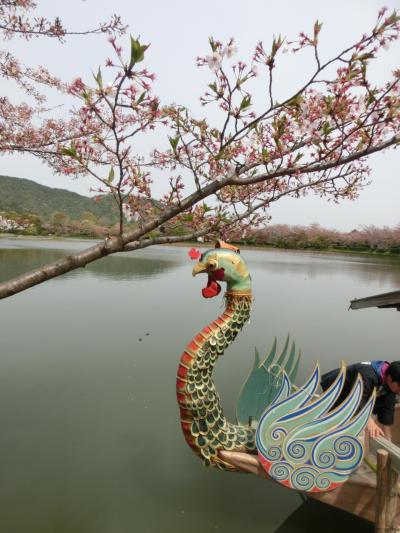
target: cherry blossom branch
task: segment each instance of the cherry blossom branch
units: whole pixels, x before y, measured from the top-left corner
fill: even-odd
[[[126,26],[122,24],[121,17],[113,14],[109,22],[103,23],[92,29],[77,31],[72,31],[65,28],[62,23],[59,17],[55,17],[53,21],[50,21],[44,17],[33,17],[31,12],[37,7],[36,3],[30,0],[0,0],[0,28],[3,32],[5,37],[9,39],[16,35],[28,39],[35,37],[43,36],[63,40],[66,36],[75,35],[86,36],[92,34],[110,33],[121,34],[126,31]]]
[[[363,158],[386,149],[392,146],[397,146],[400,142],[400,134],[397,134],[388,140],[378,145],[371,146],[359,152],[356,152],[348,156],[343,157],[338,160],[323,164],[318,164],[288,169],[278,170],[277,172],[265,173],[246,178],[240,178],[236,177],[229,180],[229,183],[233,185],[246,185],[255,184],[270,179],[285,176],[291,176],[295,175],[299,176],[305,174],[305,175],[318,172],[322,172],[334,168],[336,168],[349,163]]]

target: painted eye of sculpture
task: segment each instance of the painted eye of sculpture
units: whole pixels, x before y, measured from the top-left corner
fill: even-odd
[[[210,270],[215,270],[217,266],[217,262],[215,260],[211,259],[210,259],[207,264],[207,268]]]

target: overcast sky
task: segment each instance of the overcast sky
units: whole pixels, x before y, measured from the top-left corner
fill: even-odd
[[[115,0],[108,2],[101,0],[37,0],[39,12],[49,18],[59,15],[68,29],[77,30],[92,27],[108,18],[113,13],[120,14],[134,36],[140,35],[143,42],[152,44],[146,55],[146,66],[157,75],[155,90],[163,103],[178,102],[203,116],[208,110],[199,107],[199,97],[211,80],[209,70],[195,68],[195,57],[209,53],[207,38],[211,35],[224,41],[235,36],[240,58],[249,61],[255,45],[260,39],[269,45],[274,34],[294,39],[300,31],[310,31],[316,19],[324,22],[320,40],[322,59],[327,59],[355,40],[374,25],[378,9],[384,5],[391,9],[399,6],[399,2],[393,0],[384,3],[374,0],[337,0],[328,2],[319,0],[248,0],[244,2],[205,0],[195,2],[179,0],[138,2],[134,0]],[[317,222],[326,227],[347,230],[367,225],[394,226],[400,223],[399,207],[400,191],[400,149],[373,156],[370,161],[372,182],[355,202],[344,201],[338,206],[315,197],[282,200],[271,208],[272,222],[303,225]],[[66,81],[78,76],[89,81],[91,74],[111,53],[105,36],[73,37],[63,46],[53,40],[35,39],[27,43],[18,39],[6,45],[26,63],[32,65],[41,63]],[[64,188],[88,195],[90,185],[86,179],[72,180],[68,177],[54,176],[49,168],[29,156],[14,155],[1,157],[0,174],[28,178],[49,186]],[[288,56],[283,58],[282,69],[275,74],[277,100],[299,86],[311,65],[308,57]],[[397,43],[391,50],[383,54],[379,64],[374,65],[375,80],[382,83],[394,68],[399,68],[400,47]],[[149,138],[139,149],[149,151],[157,140]],[[11,94],[10,86],[1,81],[0,94]],[[129,36],[124,36],[120,42],[128,44]],[[256,94],[261,95],[261,85]]]

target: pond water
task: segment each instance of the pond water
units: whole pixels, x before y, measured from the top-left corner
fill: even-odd
[[[1,533],[109,533],[198,532],[301,533],[324,526],[324,532],[343,530],[373,531],[369,524],[315,502],[303,505],[297,493],[250,475],[230,474],[205,468],[187,446],[181,433],[175,397],[175,375],[180,354],[191,337],[220,313],[223,299],[203,300],[201,293],[205,278],[191,276],[192,265],[185,247],[155,247],[138,252],[109,257],[0,302],[0,477]],[[394,258],[269,251],[242,251],[251,269],[255,299],[251,321],[218,363],[215,377],[227,417],[233,418],[237,394],[252,365],[255,347],[265,353],[276,335],[281,347],[288,332],[302,351],[302,362],[297,381],[302,382],[318,359],[323,371],[336,367],[342,358],[349,363],[374,358],[399,359],[399,314],[393,310],[348,311],[350,299],[398,289],[400,285],[400,261]],[[84,248],[91,243],[68,241],[41,241],[1,238],[0,243],[0,281],[62,256],[68,251]]]

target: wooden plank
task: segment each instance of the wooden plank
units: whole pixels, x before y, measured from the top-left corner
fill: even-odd
[[[386,523],[387,497],[388,473],[389,473],[388,466],[389,454],[386,450],[378,449],[377,452],[377,488],[375,514],[375,533],[386,533]]]
[[[359,309],[371,307],[383,307],[385,306],[400,307],[400,291],[392,291],[394,292],[385,293],[359,299],[355,299],[351,301],[350,306],[351,309]]]
[[[376,453],[379,449],[383,449],[387,451],[390,455],[391,459],[391,468],[400,474],[400,448],[391,442],[386,439],[382,437],[378,437],[374,438],[370,438],[369,443],[369,450]]]
[[[386,520],[386,530],[391,532],[394,528],[394,522],[396,517],[397,509],[398,491],[397,487],[399,476],[400,475],[391,468],[391,462],[389,457],[389,470],[388,474],[387,497]]]

